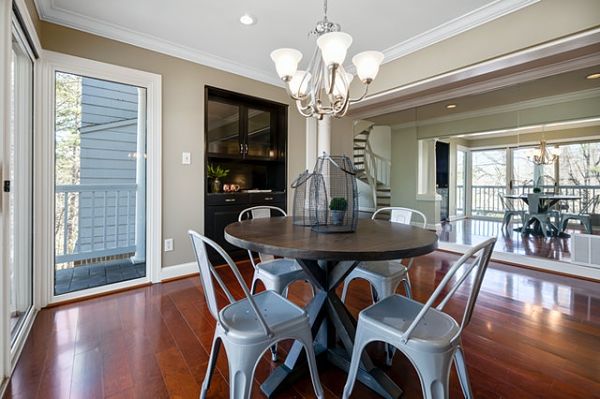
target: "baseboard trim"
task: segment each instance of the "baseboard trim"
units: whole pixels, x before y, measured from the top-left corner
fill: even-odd
[[[494,251],[492,255],[492,261],[509,264],[514,266],[527,268],[544,271],[567,276],[600,282],[600,269],[564,262],[516,254]],[[439,242],[438,249],[444,251],[462,254],[472,246],[460,244],[443,242]]]
[[[175,279],[195,274],[198,274],[199,270],[196,262],[191,262],[187,263],[181,264],[165,267],[163,267],[160,272],[160,282],[164,282]]]

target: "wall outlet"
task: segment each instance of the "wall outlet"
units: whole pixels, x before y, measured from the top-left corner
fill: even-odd
[[[191,163],[191,153],[189,152],[183,152],[182,155],[182,164],[185,165],[190,165]]]
[[[171,238],[169,238],[164,240],[164,252],[173,251],[173,239]]]

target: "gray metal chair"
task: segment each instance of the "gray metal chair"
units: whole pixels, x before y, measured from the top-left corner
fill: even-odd
[[[277,293],[271,290],[251,295],[236,265],[226,252],[215,242],[193,231],[189,231],[199,268],[201,281],[206,301],[210,312],[217,322],[205,378],[203,382],[200,398],[205,398],[211,381],[221,344],[225,346],[228,362],[230,395],[230,399],[245,399],[250,397],[254,373],[257,364],[266,350],[277,342],[286,339],[293,339],[298,341],[304,346],[315,393],[318,398],[324,398],[323,391],[318,374],[313,346],[313,340],[308,316],[305,311]],[[219,253],[231,269],[246,298],[236,301],[208,259],[206,244]],[[217,303],[213,277],[221,288],[230,303],[219,310]]]
[[[254,273],[251,286],[251,293],[255,294],[258,281],[262,281],[266,290],[272,290],[285,297],[287,297],[288,286],[295,281],[304,280],[310,284],[309,279],[301,267],[295,260],[286,258],[276,258],[272,255],[259,253],[260,262],[256,264],[253,252],[248,250],[249,257],[254,269]],[[287,216],[286,212],[280,208],[273,206],[254,206],[244,210],[239,214],[238,221],[241,221],[248,217],[254,219],[271,217],[271,210],[281,216]],[[272,349],[272,360],[276,362],[278,358],[276,345]],[[311,288],[314,296],[314,288],[311,283]]]
[[[302,268],[294,259],[278,258],[268,254],[258,253],[260,262],[256,263],[252,251],[248,251],[249,257],[255,271],[253,276],[251,288],[251,293],[254,294],[259,280],[263,282],[267,290],[272,290],[284,296],[287,296],[287,288],[293,282],[299,280],[310,282]],[[240,221],[250,217],[253,219],[271,217],[271,210],[281,216],[287,216],[286,212],[280,208],[272,206],[255,206],[244,210],[239,215],[238,220]]]
[[[403,260],[361,262],[345,279],[341,298],[342,302],[345,302],[349,285],[352,280],[360,278],[368,281],[372,288],[374,302],[394,294],[399,285],[403,283],[407,297],[412,296],[408,271],[412,266],[414,259],[411,258],[406,267],[400,262]],[[408,208],[396,207],[386,207],[378,210],[372,215],[372,219],[376,219],[379,214],[383,212],[390,212],[390,217],[389,221],[393,223],[412,224],[412,219],[414,214],[419,215],[422,221],[419,225],[424,228],[427,226],[427,217],[420,211]]]
[[[546,210],[541,209],[540,202],[540,194],[536,193],[528,193],[528,211],[526,215],[525,221],[522,228],[522,234],[525,235],[528,233],[528,227],[533,223],[539,223],[540,228],[545,238],[549,236],[548,231],[549,229],[551,234],[555,227],[551,222],[551,216],[553,215]]]
[[[498,197],[502,208],[504,209],[504,213],[501,228],[506,230],[511,221],[515,216],[519,216],[521,220],[521,224],[525,222],[525,211],[516,209],[512,201],[513,200],[508,200],[504,198],[503,194],[498,193]]]
[[[399,284],[403,284],[406,296],[412,298],[411,286],[408,272],[413,264],[414,258],[410,258],[406,267],[401,263],[402,259],[390,261],[378,261],[362,262],[354,269],[350,273],[345,279],[341,299],[345,303],[350,282],[356,279],[362,279],[368,281],[371,287],[373,303],[395,294]],[[427,220],[426,216],[420,211],[408,208],[396,207],[386,207],[378,210],[372,215],[372,219],[376,219],[379,214],[383,212],[390,212],[390,217],[389,222],[394,223],[411,224],[414,214],[419,215],[422,221],[419,226],[426,228]],[[386,363],[390,365],[395,351],[393,348],[386,346]]]
[[[349,397],[353,389],[362,353],[367,344],[374,341],[382,341],[393,345],[407,357],[415,367],[420,379],[425,399],[445,399],[449,397],[448,389],[450,369],[453,362],[456,366],[461,387],[466,398],[473,398],[461,342],[462,331],[470,321],[477,297],[496,241],[493,237],[469,249],[450,269],[425,304],[399,295],[394,295],[382,300],[360,312],[355,338],[351,363],[343,395],[344,399]],[[460,324],[451,316],[443,312],[444,307],[462,284],[475,271],[474,279],[469,279],[472,285]],[[446,287],[454,278],[458,270],[464,267],[464,272],[457,279],[451,287]],[[433,305],[442,293],[447,293],[434,309]],[[469,264],[473,256],[477,257]]]
[[[571,220],[578,220],[584,227],[587,234],[592,234],[591,212],[594,212],[596,207],[600,201],[600,195],[596,195],[586,202],[578,214],[570,213],[561,213],[560,217],[560,221],[559,228],[562,233],[565,230],[570,219]]]

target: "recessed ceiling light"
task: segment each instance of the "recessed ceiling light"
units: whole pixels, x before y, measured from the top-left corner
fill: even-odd
[[[448,109],[453,109],[457,107],[457,104],[447,104],[446,107]]]
[[[256,19],[255,17],[251,15],[246,13],[240,17],[240,23],[241,23],[248,26],[256,24]]]
[[[589,80],[598,79],[600,78],[600,73],[592,73],[594,74],[587,75],[586,78],[587,79]]]

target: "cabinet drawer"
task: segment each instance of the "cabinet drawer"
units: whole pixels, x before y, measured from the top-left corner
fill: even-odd
[[[286,193],[250,193],[250,203],[254,204],[277,203],[286,202]]]
[[[217,194],[207,195],[206,200],[206,205],[237,205],[235,204],[247,205],[249,202],[249,195],[245,193],[236,193],[234,194]]]

